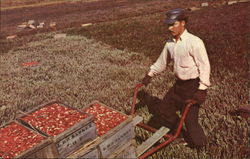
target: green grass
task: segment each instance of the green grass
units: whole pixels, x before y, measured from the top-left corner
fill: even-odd
[[[120,106],[119,110],[123,110],[128,105],[130,93],[135,83],[143,73],[139,74],[139,72],[145,72],[145,70],[137,59],[142,59],[148,61],[145,57],[133,52],[124,52],[95,42],[82,37],[73,36],[62,40],[57,41],[52,38],[45,39],[38,42],[32,42],[22,47],[16,48],[1,56],[1,73],[2,77],[1,84],[1,104],[5,106],[8,112],[14,106],[26,110],[33,106],[53,99],[57,99],[74,103],[73,105],[81,107],[96,99],[114,106]],[[26,67],[20,66],[23,62],[38,61],[39,65],[35,67]],[[0,117],[8,119],[10,116],[2,116]],[[122,99],[124,103],[120,103]]]
[[[159,55],[167,37],[166,28],[163,23],[164,13],[158,13],[149,15],[96,24],[92,26],[83,28],[74,28],[66,31],[70,36],[65,39],[55,40],[52,33],[25,37],[12,42],[3,41],[6,47],[0,53],[0,73],[1,77],[0,88],[0,115],[2,124],[15,117],[16,109],[27,110],[56,98],[67,104],[81,108],[94,100],[98,100],[118,110],[125,112],[129,111],[132,101],[133,89],[147,71],[149,67]],[[208,93],[208,98],[200,112],[200,122],[210,140],[206,147],[200,153],[175,141],[167,147],[156,153],[151,158],[237,158],[249,158],[249,120],[236,116],[232,116],[228,113],[249,101],[249,59],[248,40],[249,30],[247,18],[249,7],[249,3],[214,8],[208,8],[194,12],[190,12],[189,30],[203,39],[206,45],[212,69],[211,78],[212,85]],[[150,85],[143,89],[150,94],[161,98],[174,82],[174,76],[169,67],[165,72],[153,79]],[[146,107],[141,107],[138,112],[146,122],[150,117]],[[20,64],[30,61],[38,61],[39,65],[35,67],[24,67]],[[151,134],[137,128],[136,133],[144,140]]]

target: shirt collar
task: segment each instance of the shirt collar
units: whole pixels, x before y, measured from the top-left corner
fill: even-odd
[[[181,35],[179,40],[181,41],[186,39],[185,38],[188,36],[188,32],[186,28]],[[177,41],[173,38],[172,40],[175,42]]]
[[[182,40],[186,40],[185,39],[188,35],[188,30],[187,32],[186,28],[180,37],[181,42]]]

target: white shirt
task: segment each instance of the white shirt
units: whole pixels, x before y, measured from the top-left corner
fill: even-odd
[[[190,33],[186,30],[185,30],[180,37],[181,38],[177,41],[174,39],[167,41],[161,54],[157,60],[150,68],[148,75],[152,77],[156,75],[165,70],[167,65],[170,61],[174,61],[174,73],[177,78],[183,80],[195,79],[195,78],[199,77],[200,81],[199,89],[203,90],[208,88],[210,85],[210,65],[206,50],[203,41],[198,37]]]

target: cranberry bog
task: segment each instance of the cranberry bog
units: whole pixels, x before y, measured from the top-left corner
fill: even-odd
[[[5,10],[10,9],[22,8],[33,7],[49,5],[53,4],[57,4],[66,3],[70,1],[67,0],[41,0],[37,1],[31,0],[21,0],[23,1],[15,0],[10,1],[6,0],[2,0],[1,3],[1,9]],[[97,0],[71,0],[70,2],[73,3],[79,1],[86,2],[95,1],[99,1]]]
[[[111,21],[131,17],[150,14],[163,11],[172,8],[176,6],[183,7],[189,7],[200,6],[200,2],[206,1],[205,0],[193,1],[194,0],[182,1],[171,1],[171,2],[159,0],[90,0],[27,0],[21,1],[15,0],[11,1],[7,0],[3,0],[1,3],[1,22],[0,39],[5,38],[10,35],[15,35],[19,36],[26,35],[30,35],[36,33],[46,32],[65,29],[70,27],[81,26],[81,24],[92,23],[97,23],[107,21]],[[29,21],[30,20],[34,20],[38,23],[43,23],[45,24],[43,28],[35,29],[26,28],[26,29],[19,28],[18,26]],[[220,0],[215,2],[210,2],[211,5],[216,6],[221,4],[225,1]],[[49,27],[50,23],[57,24],[53,27]]]
[[[116,9],[112,12],[112,16],[104,16],[109,14],[100,14],[100,16],[92,16],[100,18],[98,22],[86,27],[77,27],[80,25],[68,25],[72,28],[63,28],[37,34],[27,34],[11,40],[1,39],[0,70],[1,77],[0,104],[1,125],[15,118],[18,108],[25,112],[34,109],[34,105],[38,105],[56,99],[70,105],[82,108],[94,100],[100,101],[121,112],[128,113],[130,109],[134,87],[143,77],[152,63],[157,59],[168,36],[166,27],[163,23],[166,9],[180,7],[184,4],[189,7],[203,1],[178,1],[174,2],[169,1],[169,6],[164,5],[152,12],[146,11],[150,5],[138,9],[138,4],[130,13],[120,12],[120,18],[117,18]],[[211,81],[212,85],[208,92],[208,98],[200,110],[200,122],[209,140],[205,148],[199,151],[189,148],[177,140],[153,155],[152,158],[249,158],[249,119],[230,115],[230,112],[249,102],[249,49],[248,45],[249,37],[249,28],[248,11],[250,7],[249,1],[230,5],[209,6],[198,10],[189,12],[188,30],[203,39],[206,46],[211,64]],[[150,85],[142,90],[151,96],[161,99],[166,91],[171,87],[174,81],[174,76],[170,66],[165,72],[153,79]],[[137,102],[138,112],[147,122],[151,116],[148,111],[145,102],[141,96]],[[136,145],[140,143],[151,135],[139,128],[136,128]],[[58,33],[66,33],[67,37],[59,39],[52,38]],[[36,61],[36,65],[24,65],[22,64]],[[150,4],[157,1],[149,0],[143,4]],[[77,24],[90,22],[83,20]],[[102,17],[108,18],[100,22]]]

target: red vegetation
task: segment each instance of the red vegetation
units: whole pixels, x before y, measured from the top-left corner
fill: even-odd
[[[10,124],[2,128],[0,128],[0,158],[12,158],[27,150],[40,143],[46,138],[14,122],[11,122]]]
[[[55,136],[63,132],[77,123],[81,120],[87,117],[86,114],[82,114],[76,110],[57,104],[54,104],[43,107],[29,115],[25,116],[21,119],[27,122],[33,126],[40,129],[41,130],[47,134],[53,136]]]
[[[95,120],[94,122],[96,123],[98,135],[101,136],[105,134],[110,130],[118,125],[126,119],[127,119],[127,116],[120,113],[109,108],[104,106],[97,103],[95,104],[86,109],[83,110],[87,112],[86,113],[92,114],[94,116]]]

